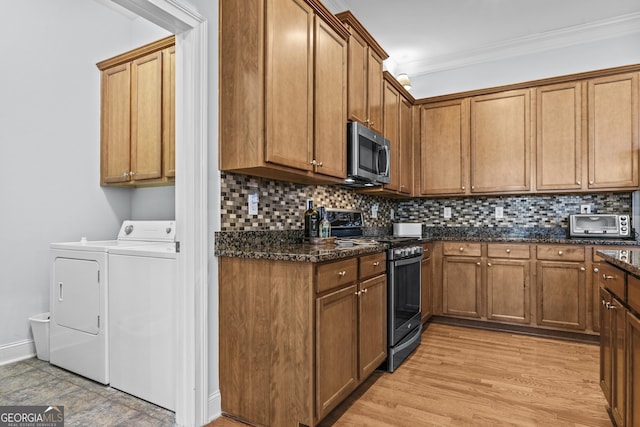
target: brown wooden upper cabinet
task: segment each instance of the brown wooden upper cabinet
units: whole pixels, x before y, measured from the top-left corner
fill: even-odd
[[[378,132],[383,134],[383,61],[388,58],[388,55],[356,18],[348,10],[335,16],[344,23],[350,32],[348,47],[348,114],[349,120],[357,121],[364,124]]]
[[[589,166],[588,189],[606,189],[635,188],[639,185],[638,172],[638,127],[639,123],[638,88],[638,73],[629,73],[605,77],[595,78],[588,81],[588,106]]]
[[[103,61],[97,64],[101,72],[101,185],[134,186],[174,184],[175,173],[175,37],[171,36]]]
[[[346,177],[347,67],[347,29],[316,0],[250,1],[221,0],[220,5],[220,119],[219,168],[224,170],[295,182],[316,184],[341,182]]]
[[[494,193],[525,192],[530,189],[530,91],[526,89],[503,92],[471,98],[471,149],[470,153],[471,169],[471,193]]]
[[[541,191],[566,190],[577,190],[582,189],[586,181],[586,154],[585,134],[582,124],[586,123],[585,106],[583,93],[586,86],[584,82],[568,82],[536,88],[536,167],[536,189]]]
[[[449,195],[464,194],[468,192],[469,162],[469,98],[464,98],[422,105],[420,109],[420,127],[421,125],[419,163],[416,167],[420,169],[420,195]]]

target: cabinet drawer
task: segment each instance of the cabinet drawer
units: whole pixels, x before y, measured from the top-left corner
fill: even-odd
[[[445,242],[443,245],[443,254],[449,256],[453,255],[458,256],[481,256],[481,243],[453,242]]]
[[[318,265],[316,271],[317,279],[316,288],[318,293],[333,289],[352,282],[356,281],[358,277],[358,261],[356,257],[344,260],[325,264]]]
[[[539,245],[537,248],[537,259],[543,260],[562,261],[585,261],[585,251],[584,247],[580,246],[552,245]]]
[[[386,272],[386,255],[384,252],[365,256],[359,257],[360,275],[360,279],[371,277],[382,274]]]
[[[640,313],[640,279],[630,275],[627,275],[627,301],[629,306],[638,313]]]
[[[528,244],[488,244],[488,256],[492,258],[525,259],[530,259],[530,249]]]
[[[599,282],[599,285],[609,290],[618,298],[623,301],[625,301],[625,272],[615,267],[608,264],[601,264],[598,278]]]

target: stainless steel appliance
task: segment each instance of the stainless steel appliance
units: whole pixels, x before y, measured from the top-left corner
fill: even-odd
[[[381,185],[390,182],[390,142],[381,135],[361,124],[357,122],[348,122],[347,129],[347,178],[344,185],[359,187]]]
[[[417,238],[392,238],[378,240],[382,242],[388,243],[390,247],[387,252],[388,298],[388,349],[387,370],[392,373],[421,343],[421,261],[423,257],[423,250]]]
[[[419,345],[421,341],[421,262],[423,255],[420,237],[375,236],[363,236],[364,221],[362,212],[353,210],[327,209],[327,217],[331,223],[332,235],[338,237],[339,244],[367,244],[367,242],[378,242],[387,244],[387,282],[388,332],[387,339],[388,345],[387,370],[392,373]]]
[[[569,233],[571,237],[611,238],[627,238],[631,237],[631,225],[628,215],[604,214],[576,214],[570,215],[569,224]]]

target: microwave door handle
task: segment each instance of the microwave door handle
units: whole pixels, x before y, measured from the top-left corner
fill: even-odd
[[[390,161],[390,151],[389,147],[385,145],[386,146],[383,146],[381,151],[385,152],[386,163],[384,173],[383,171],[384,176],[385,176],[389,175]],[[378,174],[382,173],[379,169],[379,161],[378,163]]]

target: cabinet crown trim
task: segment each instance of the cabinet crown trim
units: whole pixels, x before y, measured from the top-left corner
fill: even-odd
[[[97,63],[96,65],[99,70],[103,71],[112,67],[126,63],[149,54],[175,45],[175,36],[173,35],[167,37],[147,44],[110,58]]]

